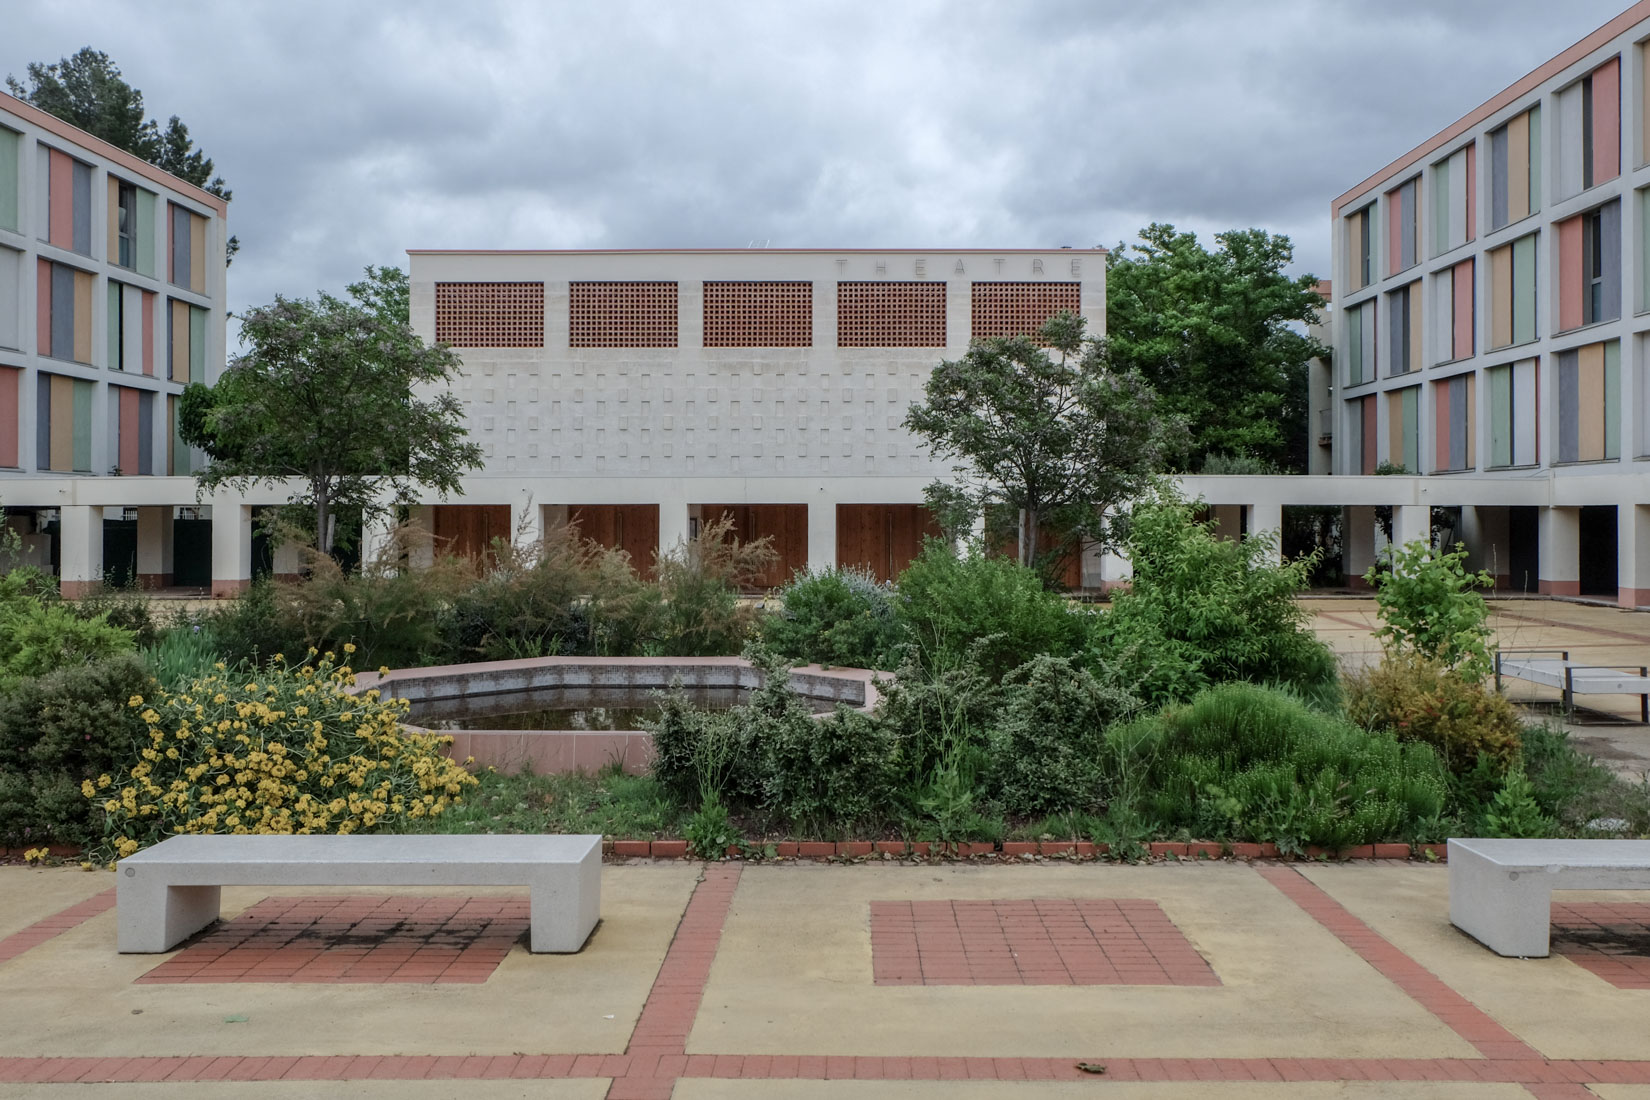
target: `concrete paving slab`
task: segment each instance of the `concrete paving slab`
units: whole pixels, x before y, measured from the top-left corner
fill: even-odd
[[[1421,1082],[1372,1082],[1318,1083],[1234,1082],[1208,1083],[1186,1082],[1143,1083],[1109,1081],[1101,1075],[1092,1081],[1070,1082],[940,1081],[924,1082],[850,1081],[744,1081],[685,1079],[677,1084],[672,1100],[993,1100],[1000,1097],[1024,1097],[1028,1100],[1055,1100],[1102,1095],[1109,1100],[1356,1100],[1379,1097],[1385,1100],[1528,1100],[1530,1094],[1517,1084]]]
[[[115,876],[107,872],[85,872],[76,867],[31,868],[18,865],[0,866],[0,939],[8,936],[115,886]]]
[[[817,1054],[1054,1057],[1333,1057],[1472,1058],[1478,1052],[1380,975],[1247,865],[1224,863],[1146,866],[932,867],[753,866],[745,869],[687,1050],[691,1053]],[[874,986],[867,912],[871,900],[1037,897],[1145,898],[1154,900],[1212,965],[1223,985],[1211,988],[1155,986]]]
[[[1602,1100],[1650,1100],[1650,1085],[1629,1085],[1600,1083],[1589,1086],[1594,1094]]]
[[[551,1080],[489,1080],[437,1081],[261,1082],[171,1082],[149,1083],[0,1085],[0,1100],[116,1100],[283,1100],[309,1100],[322,1095],[347,1096],[355,1100],[449,1100],[457,1094],[468,1100],[602,1100],[611,1082],[607,1079]]]
[[[684,863],[603,869],[603,922],[584,951],[572,956],[532,955],[518,944],[486,983],[471,985],[132,984],[167,956],[120,955],[115,952],[115,914],[110,911],[0,966],[0,1056],[228,1055],[606,1053],[622,1053],[698,877],[698,866]],[[420,888],[416,890],[295,888],[288,890],[243,887],[223,891],[226,918],[272,893],[514,896],[512,889]],[[109,877],[60,870],[56,875],[105,883]],[[225,1023],[225,1016],[246,1016],[246,1022]]]
[[[1376,868],[1331,865],[1303,865],[1302,872],[1348,910],[1542,1054],[1551,1058],[1600,1059],[1650,1057],[1650,991],[1618,989],[1560,954],[1537,960],[1501,958],[1448,922],[1448,868],[1418,864]],[[1565,891],[1554,895],[1567,900],[1650,901],[1650,891]]]

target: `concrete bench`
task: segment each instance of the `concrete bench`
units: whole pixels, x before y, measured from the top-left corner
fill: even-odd
[[[572,953],[580,950],[600,917],[601,836],[594,835],[179,835],[120,861],[117,882],[118,950],[123,953],[164,952],[219,918],[221,887],[227,885],[290,886],[526,886],[530,893],[530,951]]]
[[[1447,847],[1451,922],[1502,956],[1545,957],[1549,954],[1550,903],[1552,890],[1650,889],[1650,840],[1612,839],[1450,839]]]
[[[1567,650],[1502,649],[1497,651],[1495,662],[1495,680],[1497,691],[1501,689],[1503,678],[1519,679],[1560,690],[1565,711],[1573,710],[1577,694],[1637,695],[1641,702],[1641,721],[1650,725],[1650,667],[1642,666],[1618,668],[1586,665],[1571,661]],[[1557,654],[1557,657],[1537,657],[1539,653]]]

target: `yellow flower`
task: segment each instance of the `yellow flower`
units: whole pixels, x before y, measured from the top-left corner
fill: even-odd
[[[112,781],[110,776],[106,773],[99,776],[97,783],[98,789],[104,789],[110,786]]]
[[[133,708],[142,706],[144,701],[141,695],[135,694],[130,696],[127,702],[128,706]]]
[[[346,642],[343,647],[345,654],[348,655],[355,653],[357,647],[352,643]]]
[[[84,780],[81,786],[82,795],[88,798],[94,797],[96,792],[96,788],[91,780]],[[29,853],[25,853],[25,860],[27,863],[27,858]]]

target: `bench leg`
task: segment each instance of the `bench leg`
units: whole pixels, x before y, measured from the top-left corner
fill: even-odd
[[[600,917],[600,892],[601,854],[599,843],[586,858],[577,865],[557,867],[544,873],[530,885],[530,951],[537,953],[577,953],[584,946]]]
[[[117,946],[120,953],[158,953],[166,951],[216,920],[219,916],[221,886],[170,886],[151,875],[148,879],[136,868],[125,868],[117,882]]]
[[[1482,861],[1463,858],[1458,862],[1456,852],[1452,850],[1449,867],[1450,915],[1452,923],[1500,955],[1511,957],[1546,957],[1549,953],[1551,888],[1546,874],[1509,872]]]

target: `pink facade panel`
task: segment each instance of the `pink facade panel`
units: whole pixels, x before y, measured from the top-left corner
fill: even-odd
[[[19,458],[20,410],[19,392],[21,383],[22,370],[14,368],[0,368],[0,467],[17,467],[21,464]]]
[[[1452,359],[1460,359],[1472,356],[1474,349],[1475,261],[1469,260],[1455,266],[1452,270]]]
[[[155,293],[144,290],[141,294],[142,307],[141,325],[142,333],[141,370],[144,375],[153,377],[154,373],[154,347]]]
[[[1564,331],[1581,327],[1583,314],[1583,218],[1575,217],[1558,223],[1559,269],[1559,330]]]
[[[52,149],[49,153],[49,218],[48,241],[55,246],[66,249],[74,248],[74,214],[73,191],[74,163],[70,156]]]
[[[124,473],[135,474],[140,470],[140,391],[124,387],[113,387],[119,395],[118,437],[119,466]]]
[[[1620,173],[1621,128],[1620,123],[1620,61],[1617,57],[1592,72],[1593,136],[1593,183],[1597,184],[1617,177]]]
[[[1476,238],[1476,141],[1465,148],[1465,196],[1466,216],[1465,239],[1470,242]]]

